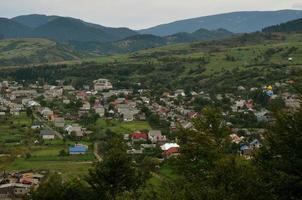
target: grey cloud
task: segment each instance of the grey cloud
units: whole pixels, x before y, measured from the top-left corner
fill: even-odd
[[[292,8],[297,9],[302,9],[302,3],[296,2],[298,3],[294,3],[292,7]]]

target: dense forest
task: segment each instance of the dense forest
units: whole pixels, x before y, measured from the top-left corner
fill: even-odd
[[[288,22],[273,26],[263,29],[264,32],[298,32],[302,30],[302,18],[300,19],[299,19]]]

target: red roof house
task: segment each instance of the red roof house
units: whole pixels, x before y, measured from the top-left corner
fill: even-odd
[[[133,132],[130,136],[130,137],[132,140],[133,141],[147,141],[148,139],[148,135],[146,133],[136,132],[134,134]]]

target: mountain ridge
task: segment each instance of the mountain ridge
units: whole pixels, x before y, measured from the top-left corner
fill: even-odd
[[[70,40],[87,41],[93,41],[106,42],[118,40],[134,35],[139,34],[134,31],[130,29],[126,28],[117,28],[107,27],[96,24],[89,23],[79,19],[68,17],[53,16],[41,15],[33,14],[35,15],[27,15],[16,17],[11,19],[5,18],[0,18],[0,33],[4,39],[19,38],[43,38],[50,39],[61,42],[66,42]]]
[[[146,29],[138,30],[139,33],[144,34],[152,34],[160,36],[165,36],[174,34],[180,32],[187,32],[191,33],[201,28],[210,29],[208,30],[223,28],[235,33],[240,33],[260,31],[264,28],[273,25],[296,19],[302,17],[302,10],[288,10],[268,11],[244,11],[225,13],[187,19],[175,21],[174,22],[162,24],[152,27]]]

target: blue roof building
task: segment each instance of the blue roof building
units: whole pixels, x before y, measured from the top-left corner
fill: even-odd
[[[240,151],[243,151],[251,149],[247,146],[247,145],[243,145],[240,147]]]
[[[69,154],[72,155],[86,154],[87,150],[88,150],[86,146],[78,145],[79,146],[70,147],[69,150]]]

